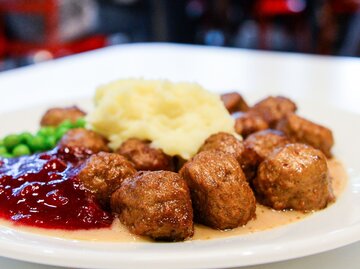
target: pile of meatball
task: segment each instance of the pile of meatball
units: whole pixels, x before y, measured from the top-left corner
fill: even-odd
[[[229,113],[235,117],[235,128],[237,135],[221,132],[212,135],[204,141],[197,154],[187,161],[177,156],[168,156],[160,149],[153,148],[150,141],[144,141],[134,138],[127,140],[115,151],[110,151],[106,138],[91,130],[81,128],[69,130],[58,144],[59,152],[87,152],[88,156],[81,164],[77,178],[94,196],[104,210],[111,210],[132,233],[163,241],[181,241],[192,237],[194,233],[194,222],[208,226],[214,229],[226,230],[245,225],[256,216],[256,202],[277,210],[295,210],[306,212],[323,209],[334,200],[327,162],[327,158],[331,158],[331,148],[334,144],[332,133],[329,129],[296,115],[297,106],[290,99],[283,97],[268,97],[250,107],[239,93],[222,94],[221,98]],[[85,114],[77,108],[72,107],[70,113],[69,108],[57,108],[48,110],[41,121],[43,126],[55,126],[65,119],[75,120]]]

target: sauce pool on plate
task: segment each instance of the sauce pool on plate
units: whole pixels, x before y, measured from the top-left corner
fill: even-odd
[[[45,187],[43,191],[30,198],[30,200],[42,199],[49,193],[50,200],[48,205],[55,205],[54,201],[64,200],[60,204],[71,198],[71,194],[68,193],[60,198],[53,199],[51,193],[57,189],[63,184],[67,189],[84,196],[80,199],[84,204],[79,207],[91,213],[87,217],[81,215],[81,211],[74,210],[74,206],[80,206],[72,203],[65,204],[64,211],[56,213],[51,213],[51,206],[49,207],[42,202],[36,207],[38,212],[33,212],[33,218],[28,217],[24,217],[14,223],[7,220],[11,214],[11,210],[4,208],[4,202],[0,207],[1,215],[2,219],[0,224],[7,227],[28,232],[41,234],[59,238],[91,241],[116,242],[150,242],[147,238],[131,234],[116,218],[114,221],[112,215],[104,211],[91,199],[89,199],[90,195],[84,190],[78,189],[77,181],[73,174],[77,167],[79,160],[68,160],[63,156],[53,156],[55,151],[36,155],[29,158],[34,158],[43,165],[44,169],[50,169],[50,175],[54,174],[54,180],[51,176],[47,177],[32,178],[36,187],[40,181],[40,186]],[[293,211],[277,211],[258,204],[256,210],[257,219],[251,220],[247,225],[232,230],[224,231],[216,230],[200,225],[195,224],[195,232],[192,240],[202,240],[220,238],[247,234],[270,229],[284,225],[303,219],[312,214]],[[334,158],[328,161],[335,196],[338,198],[344,189],[347,179],[346,171],[340,162]],[[19,184],[15,178],[19,178],[21,168],[30,168],[31,163],[25,161],[16,166],[18,168],[11,172],[12,176],[5,176],[7,180],[13,180]],[[12,160],[9,160],[7,165],[2,164],[0,170],[2,174],[6,173],[6,167],[10,168]],[[69,226],[64,227],[59,220],[64,217],[69,218],[68,222]],[[42,170],[38,168],[33,163],[32,173],[41,172]],[[33,184],[28,184],[22,188],[20,183],[20,192]],[[57,175],[65,175],[65,179],[59,179]],[[64,160],[68,162],[68,167],[64,168]],[[31,209],[25,208],[25,216]],[[49,216],[53,220],[49,222],[46,220]],[[3,192],[0,195],[0,199],[4,199]],[[1,190],[5,190],[2,182]],[[75,218],[79,214],[84,217]],[[4,175],[1,179],[3,183]]]

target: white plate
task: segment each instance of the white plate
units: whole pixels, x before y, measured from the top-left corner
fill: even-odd
[[[28,233],[6,227],[0,227],[0,255],[22,260],[55,265],[89,268],[149,268],[213,268],[251,265],[283,260],[321,252],[342,246],[360,240],[360,203],[360,172],[356,156],[360,156],[360,148],[354,144],[360,131],[360,117],[343,111],[302,101],[302,114],[313,115],[321,122],[326,122],[334,130],[336,142],[335,154],[347,167],[350,177],[346,189],[335,204],[324,210],[293,224],[249,235],[204,241],[193,241],[182,243],[96,243],[68,240]],[[0,116],[0,122],[5,124],[1,132],[12,132],[22,123],[34,129],[41,113],[47,109],[48,105],[10,113]],[[84,101],[73,102],[84,106]]]
[[[334,151],[336,157],[343,161],[350,175],[348,184],[343,194],[334,205],[299,222],[271,230],[250,235],[209,241],[198,241],[182,243],[158,244],[89,243],[65,240],[27,233],[0,226],[0,255],[21,260],[54,265],[88,268],[219,268],[259,264],[294,258],[317,253],[349,244],[360,239],[360,168],[358,158],[360,154],[360,145],[358,137],[360,130],[360,115],[352,112],[347,112],[338,108],[360,112],[358,104],[360,79],[358,73],[360,62],[355,60],[326,58],[224,49],[161,45],[140,45],[124,46],[107,49],[15,71],[0,74],[0,90],[2,94],[0,101],[0,135],[10,132],[36,129],[40,114],[52,104],[63,105],[58,99],[70,99],[70,103],[82,96],[90,97],[97,85],[119,77],[131,77],[168,78],[174,80],[196,81],[211,89],[239,89],[245,92],[245,97],[253,101],[268,94],[283,94],[292,97],[299,105],[301,114],[330,127],[334,130],[336,143]],[[29,106],[29,109],[12,112]]]

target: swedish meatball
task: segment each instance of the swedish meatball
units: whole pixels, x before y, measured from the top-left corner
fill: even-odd
[[[312,122],[292,113],[290,113],[284,118],[279,122],[276,128],[284,133],[296,142],[304,143],[309,145],[322,151],[326,156],[330,158],[332,156],[331,149],[334,143],[333,136],[331,130],[325,127]]]
[[[80,171],[77,178],[83,183],[85,187],[93,193],[101,205],[105,206],[105,207],[109,205],[110,197],[113,192],[120,187],[121,183],[127,178],[134,175],[136,171],[131,163],[121,155],[113,153],[100,152],[89,157],[81,167]]]
[[[252,133],[259,131],[264,130],[269,128],[269,126],[265,120],[261,117],[255,113],[247,112],[249,113],[242,113],[236,118],[235,123],[235,131],[239,134],[243,136],[245,138]]]
[[[58,144],[59,148],[77,148],[77,149],[90,151],[92,153],[96,153],[102,151],[108,152],[110,150],[107,144],[108,141],[101,135],[93,131],[82,128],[76,128],[68,131],[62,138]]]
[[[284,117],[287,113],[294,112],[297,110],[296,104],[289,99],[285,97],[280,96],[274,97],[270,96],[254,105],[250,110],[251,112],[256,114],[263,118],[268,124],[270,128],[274,128],[278,121]]]
[[[161,149],[152,148],[150,145],[150,142],[140,140],[135,138],[131,138],[124,142],[116,152],[122,155],[127,158],[131,162],[132,162],[137,170],[144,170],[142,171],[148,170],[152,171],[161,170],[173,170],[172,158],[164,153]]]
[[[40,125],[43,126],[53,126],[55,127],[62,123],[62,122],[66,120],[70,120],[71,122],[75,123],[77,119],[84,117],[86,113],[75,106],[71,106],[73,107],[59,108],[52,108],[46,111],[41,120]]]
[[[308,211],[321,209],[327,206],[328,203],[334,199],[330,182],[326,158],[322,152],[304,144],[289,144],[284,147],[275,150],[265,161],[260,164],[257,176],[254,181],[254,186],[257,195],[262,203],[278,210],[291,209],[302,211]]]
[[[247,178],[251,178],[254,174],[253,170],[254,170],[255,159],[250,157],[252,156],[245,152],[245,148],[243,142],[239,140],[229,133],[220,132],[210,136],[210,137],[206,139],[204,143],[200,148],[198,152],[209,150],[217,150],[233,155],[240,165],[246,177]]]
[[[246,111],[250,108],[249,107],[244,99],[239,93],[235,92],[230,92],[232,93],[226,93],[221,95],[221,99],[224,104],[224,105],[229,112],[230,113],[232,113],[240,111]]]
[[[246,180],[246,179],[237,161],[232,155],[213,150],[201,152],[195,156],[183,166],[180,172],[187,182],[190,189],[194,212],[195,219],[202,224],[218,229],[229,229],[244,225],[255,216],[255,208],[256,208],[254,195]]]
[[[113,210],[118,213],[120,221],[133,233],[139,235],[148,236],[156,240],[175,241],[180,241],[193,236],[193,213],[189,190],[185,180],[177,173],[166,171],[147,171],[145,172],[139,172],[134,176],[126,179],[118,190],[114,192],[111,198],[111,206]]]
[[[283,146],[291,142],[282,132],[276,130],[268,129],[266,130],[260,131],[252,134],[244,140],[244,144],[245,148],[254,152],[255,152],[260,162],[270,155],[275,148]]]
[[[232,155],[236,158],[240,164],[242,160],[242,155],[244,151],[244,147],[243,143],[236,138],[231,134],[223,132],[219,132],[219,133],[214,134],[207,138],[204,143],[200,148],[198,152],[200,152],[208,150],[218,150]]]
[[[243,155],[243,160],[246,161],[246,165],[244,171],[249,182],[256,176],[258,165],[269,155],[270,155],[275,148],[283,146],[290,143],[286,136],[279,131],[268,129],[261,131],[257,132],[250,135],[244,140],[244,145],[245,149]]]

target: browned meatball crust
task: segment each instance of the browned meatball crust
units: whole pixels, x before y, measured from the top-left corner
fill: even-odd
[[[97,133],[93,131],[82,128],[76,128],[68,131],[62,138],[59,143],[59,148],[61,149],[68,148],[84,150],[89,151],[92,153],[96,153],[102,151],[106,152],[111,151],[107,145],[108,141],[104,137]]]
[[[235,92],[229,92],[231,93],[226,93],[221,95],[221,99],[224,104],[224,105],[229,112],[230,113],[232,113],[240,111],[248,111],[249,109],[249,107],[244,99],[239,93]]]
[[[41,126],[53,126],[55,127],[62,123],[62,122],[66,120],[70,120],[71,122],[75,123],[77,119],[84,117],[86,113],[75,106],[71,106],[73,107],[59,108],[52,108],[46,111],[42,118],[40,122]]]
[[[131,138],[126,141],[118,148],[116,152],[126,157],[129,161],[133,163],[136,169],[140,171],[141,170],[145,171],[148,170],[152,171],[161,170],[168,170],[172,171],[174,169],[173,166],[172,158],[164,153],[161,149],[152,148],[150,145],[150,142],[140,140],[135,138]]]
[[[275,130],[269,129],[257,132],[250,135],[244,140],[244,145],[245,149],[243,155],[243,159],[245,163],[244,171],[249,182],[256,176],[258,166],[266,157],[272,153],[272,151],[278,147],[281,147],[291,142],[287,138],[282,132]]]
[[[296,104],[289,99],[285,97],[279,96],[276,97],[270,96],[254,105],[250,110],[253,113],[257,114],[265,120],[271,128],[274,128],[278,121],[284,117],[287,113],[294,112],[297,110]]]
[[[328,158],[332,157],[331,150],[334,143],[333,136],[331,130],[325,127],[312,122],[292,113],[290,113],[277,124],[277,129],[282,131],[294,141],[307,144],[322,151]]]
[[[321,209],[334,199],[330,182],[326,158],[322,152],[304,144],[289,144],[284,147],[278,149],[271,154],[265,161],[260,164],[257,176],[254,181],[254,187],[260,202],[273,208],[278,210],[291,209],[302,211],[308,211]]]
[[[110,197],[113,192],[120,187],[121,183],[127,178],[134,175],[137,172],[129,161],[121,155],[113,153],[100,152],[89,157],[81,167],[78,177],[85,187],[93,193],[102,206],[109,206]]]
[[[204,143],[200,148],[198,152],[209,150],[216,150],[233,155],[240,165],[247,178],[254,175],[254,159],[249,154],[244,151],[246,151],[243,142],[239,140],[229,133],[220,132],[210,136],[210,137],[206,139]]]
[[[202,224],[218,229],[229,229],[244,225],[255,216],[255,211],[256,207],[254,194],[249,186],[243,173],[236,159],[231,155],[219,151],[211,150],[201,152],[188,161],[180,171],[180,173],[186,180],[190,189],[194,212],[195,219]]]
[[[242,155],[244,151],[244,144],[231,134],[223,132],[219,132],[208,137],[198,151],[199,152],[210,150],[217,150],[233,155],[238,161],[240,164],[242,161]]]
[[[246,149],[255,153],[257,157],[259,162],[263,161],[266,157],[270,155],[275,148],[283,146],[291,142],[282,132],[275,130],[268,129],[254,133],[247,137],[244,141],[244,145]]]
[[[255,113],[248,112],[246,113],[242,113],[236,118],[235,123],[235,131],[239,134],[243,136],[245,138],[249,135],[258,131],[264,130],[269,128],[269,126],[265,120],[261,117]]]
[[[111,201],[112,210],[118,213],[120,221],[133,233],[139,235],[148,236],[156,240],[175,241],[181,241],[192,236],[194,231],[193,228],[193,213],[189,190],[185,180],[177,173],[166,171],[148,171],[144,172],[138,172],[136,175],[125,180],[117,191],[112,194]]]

